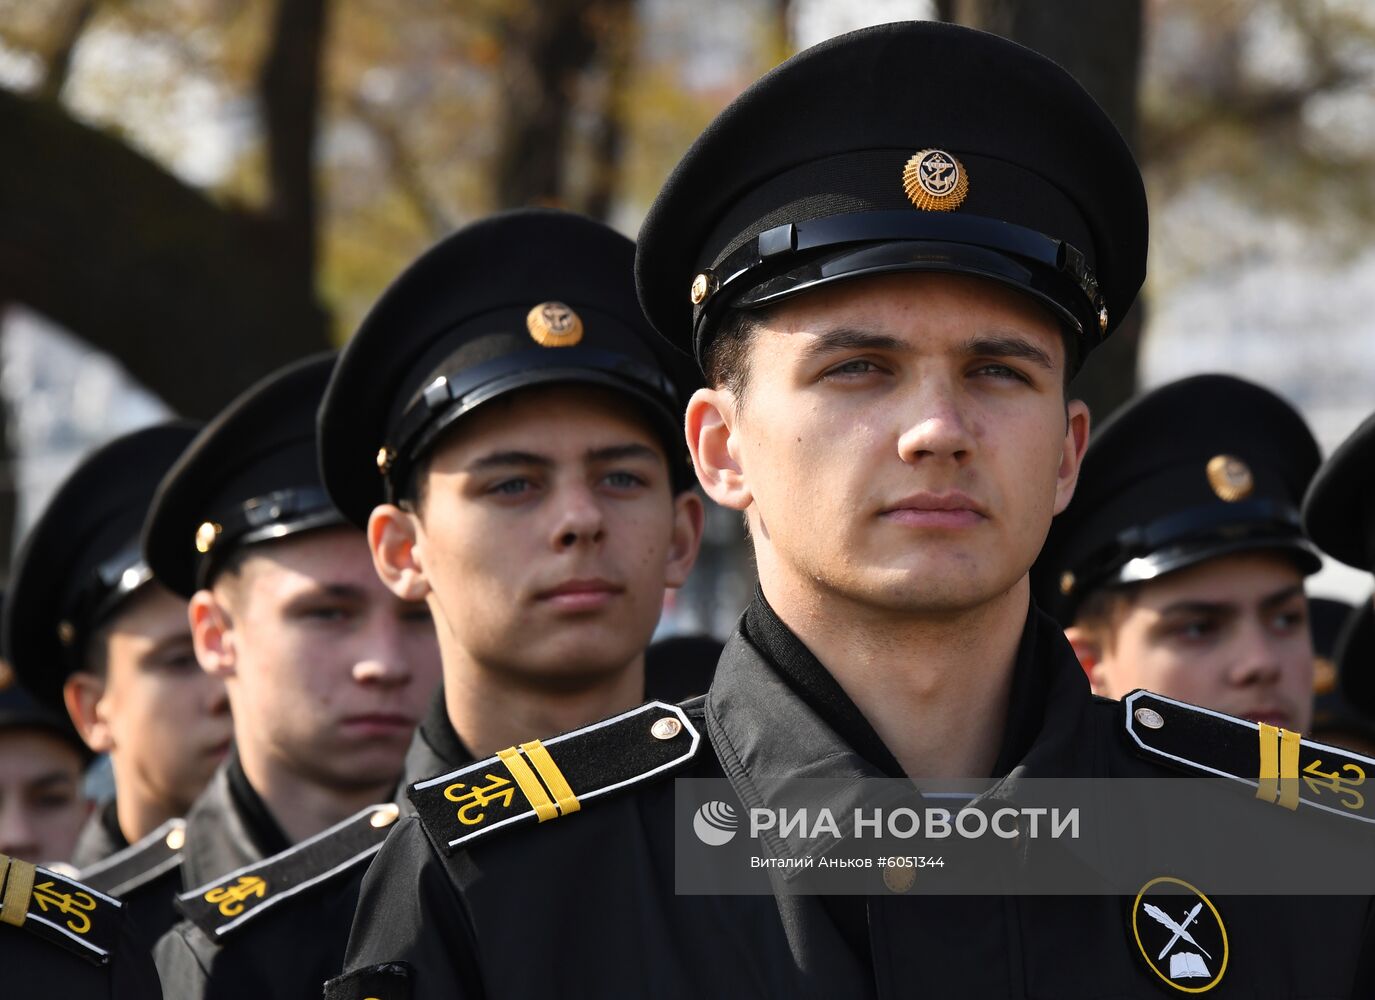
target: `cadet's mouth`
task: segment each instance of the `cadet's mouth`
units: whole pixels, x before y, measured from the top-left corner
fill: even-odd
[[[963,492],[955,491],[940,493],[921,491],[889,505],[880,511],[880,516],[887,520],[909,527],[951,529],[971,527],[988,519],[988,512],[984,506]]]
[[[545,602],[561,610],[570,611],[588,611],[600,609],[624,592],[624,587],[601,578],[581,578],[568,580],[556,586],[537,592],[535,596],[538,601]]]

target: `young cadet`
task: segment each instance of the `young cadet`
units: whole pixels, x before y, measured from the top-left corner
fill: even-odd
[[[1117,699],[1138,688],[1299,733],[1310,731],[1314,669],[1303,580],[1322,565],[1299,525],[1299,504],[1320,460],[1318,445],[1300,415],[1286,402],[1260,386],[1226,375],[1200,375],[1165,385],[1122,407],[1095,435],[1083,461],[1073,502],[1055,521],[1031,575],[1037,604],[1062,623],[1096,694]]]
[[[351,521],[367,527],[380,579],[400,597],[428,600],[437,628],[446,679],[407,756],[406,783],[443,773],[538,733],[557,733],[639,705],[646,697],[704,692],[704,664],[678,670],[670,655],[649,672],[647,647],[659,618],[665,588],[682,584],[696,555],[703,519],[680,432],[682,402],[695,374],[645,323],[634,294],[632,242],[599,223],[567,213],[536,210],[502,214],[463,229],[432,248],[397,279],[366,320],[342,356],[319,417],[326,483]],[[298,883],[290,896],[253,902],[230,919],[210,912],[182,937],[208,974],[188,989],[189,976],[175,976],[180,996],[304,996],[340,970],[358,888],[376,843],[339,834],[319,840],[310,850],[333,861],[326,876]],[[284,859],[270,859],[258,873],[269,881]],[[375,460],[386,453],[384,478]]]
[[[1313,739],[1375,758],[1375,672],[1370,668],[1375,662],[1375,611],[1369,600],[1354,608],[1346,602],[1328,598],[1309,598],[1309,607],[1315,654],[1314,710],[1311,731]]]
[[[377,578],[363,533],[345,521],[326,496],[317,470],[315,414],[335,359],[331,354],[306,359],[273,374],[245,392],[199,434],[161,482],[144,526],[144,556],[158,578],[187,601],[196,657],[204,671],[225,681],[234,718],[234,751],[187,815],[181,908],[191,915],[229,918],[332,867],[314,848],[325,831],[337,831],[355,854],[374,844],[398,813],[390,803],[402,774],[404,755],[439,676],[439,650],[425,604],[394,596]],[[203,974],[200,957],[185,946],[193,928],[183,922],[163,938],[157,958],[169,996],[190,997]],[[295,846],[301,847],[268,877],[261,863]]]
[[[72,854],[81,830],[91,810],[82,788],[89,752],[66,720],[37,702],[29,693],[15,683],[10,666],[0,660],[0,854],[26,861],[67,861]]]
[[[1306,533],[1324,552],[1352,567],[1375,573],[1375,414],[1372,414],[1337,448],[1316,473],[1304,499],[1301,516]]]
[[[1130,751],[1122,705],[1094,699],[1061,630],[1030,606],[1027,574],[1054,514],[1069,502],[1089,426],[1084,405],[1063,398],[1074,359],[1108,334],[1130,306],[1144,274],[1146,209],[1139,173],[1123,141],[1091,99],[1058,67],[1014,43],[947,25],[909,22],[842,35],[794,57],[743,93],[694,144],[660,193],[641,231],[636,265],[641,301],[659,332],[696,354],[711,382],[688,402],[685,426],[699,481],[712,499],[748,515],[761,589],[725,649],[704,704],[650,704],[558,739],[526,742],[410,789],[419,815],[398,822],[365,878],[346,967],[327,997],[608,996],[1140,996],[1169,985],[1175,939],[1154,923],[1133,942],[1131,914],[1161,909],[1144,887],[1133,903],[1117,897],[698,895],[675,893],[675,777],[725,778],[741,808],[768,808],[779,777],[833,779],[824,786],[849,790],[859,778],[1162,776],[1156,731],[1142,724],[1140,758]],[[1211,907],[1174,896],[1189,939],[1219,956],[1210,979],[1234,996],[1350,994],[1368,898],[1333,899],[1319,923],[1306,908],[1259,900],[1225,910],[1226,926]],[[1250,725],[1155,698],[1142,718],[1223,733]],[[1255,729],[1230,761],[1226,739],[1189,741],[1207,765],[1249,768],[1256,763]],[[789,858],[811,849],[801,834],[777,838]],[[398,423],[384,441],[399,455],[406,439]],[[1243,792],[1235,798],[1250,809],[1278,811]]]
[[[91,750],[110,755],[116,795],[91,818],[71,860],[83,881],[127,903],[130,918],[148,947],[175,922],[173,899],[180,886],[178,870],[185,815],[227,753],[232,731],[223,680],[204,674],[195,663],[184,600],[155,581],[140,553],[140,529],[158,482],[198,432],[196,423],[174,421],[138,430],[107,443],[82,460],[56,492],[28,534],[16,560],[4,622],[4,646],[16,670],[53,711],[68,713]]]

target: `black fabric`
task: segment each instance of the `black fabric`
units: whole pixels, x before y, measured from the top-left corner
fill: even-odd
[[[1325,462],[1314,477],[1303,504],[1303,525],[1306,532],[1322,550],[1345,564],[1369,571],[1375,571],[1375,413],[1364,420]]]
[[[245,503],[285,490],[319,492],[322,507],[316,511],[294,510],[278,519],[282,535],[343,521],[325,499],[316,460],[315,413],[336,358],[333,351],[308,357],[274,372],[245,391],[196,436],[159,484],[142,530],[143,557],[158,579],[172,591],[188,598],[200,587],[209,585],[236,546],[234,537],[200,539],[201,525],[222,519],[239,521]]]
[[[868,721],[834,678],[786,625],[777,617],[760,588],[756,588],[755,595],[741,622],[742,636],[757,649],[764,660],[776,669],[789,686],[831,726],[843,741],[886,776],[896,778],[905,775],[901,767]]]
[[[405,963],[385,963],[354,972],[331,981],[323,993],[326,1000],[410,1000],[410,966]]]
[[[436,757],[451,769],[459,767],[475,759],[473,754],[464,744],[454,728],[448,715],[444,687],[442,682],[431,700],[426,714],[417,731],[417,738],[424,741]],[[408,767],[407,779],[403,781],[403,789],[407,785],[434,775],[435,771],[418,774]]]
[[[707,635],[678,635],[652,643],[645,651],[644,668],[645,699],[679,703],[705,694],[709,687],[724,645],[722,641]]]
[[[134,591],[116,594],[123,571],[140,563],[138,544],[143,519],[160,479],[194,437],[200,425],[189,421],[171,421],[120,436],[85,457],[63,481],[27,533],[13,563],[2,629],[4,655],[34,695],[65,719],[61,688],[69,673],[84,666],[85,648],[92,634]]]
[[[260,854],[265,857],[277,854],[290,848],[291,842],[265,803],[253,788],[242,768],[238,755],[233,753],[227,763],[226,775],[229,792],[233,803]]]
[[[1095,433],[1081,465],[1071,504],[1055,519],[1031,575],[1036,602],[1064,626],[1072,625],[1079,606],[1095,590],[1143,575],[1133,571],[1141,560],[1152,561],[1154,574],[1164,573],[1231,552],[1273,549],[1290,552],[1306,572],[1315,572],[1321,564],[1304,540],[1298,522],[1299,504],[1320,460],[1319,447],[1303,418],[1291,405],[1267,389],[1233,376],[1204,374],[1169,383],[1125,404]],[[1217,485],[1219,474],[1209,463],[1228,459],[1239,460],[1238,495]]]
[[[1335,652],[1341,692],[1353,706],[1369,720],[1375,718],[1375,604],[1368,598],[1349,616],[1339,635]]]
[[[70,862],[79,872],[130,846],[118,824],[117,811],[117,800],[112,798],[101,804],[85,823],[79,836]]]
[[[59,704],[55,706],[37,699],[19,684],[12,683],[5,687],[0,687],[0,731],[18,729],[36,729],[44,731],[67,743],[77,752],[83,763],[92,759],[91,751],[76,732],[64,708]],[[8,669],[0,662],[0,671]]]
[[[226,873],[259,861],[270,853],[269,848],[283,844],[285,837],[280,833],[265,832],[244,811],[239,801],[248,797],[231,793],[229,771],[236,755],[231,751],[231,755],[216,771],[205,789],[186,815],[186,839],[182,854],[182,886],[188,891],[213,882]]]

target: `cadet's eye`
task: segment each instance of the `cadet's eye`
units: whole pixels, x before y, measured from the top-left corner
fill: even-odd
[[[1201,641],[1209,639],[1216,635],[1218,628],[1217,623],[1210,619],[1198,618],[1183,621],[1175,625],[1171,630],[1171,634],[1185,641]]]
[[[1025,382],[1029,381],[1022,373],[1004,364],[993,363],[983,365],[976,369],[974,375],[985,375],[993,378]]]
[[[337,606],[320,606],[306,609],[303,613],[303,617],[316,621],[331,623],[348,621],[353,617],[352,610]]]
[[[1296,609],[1277,613],[1271,618],[1271,628],[1278,632],[1289,633],[1305,625],[1307,617],[1303,610]]]
[[[487,493],[494,496],[511,498],[519,497],[534,490],[534,483],[527,477],[515,477],[495,483],[487,489]]]
[[[881,371],[878,365],[871,361],[859,358],[846,361],[827,370],[823,377],[829,378],[836,377],[858,377]]]
[[[604,481],[610,486],[619,489],[630,489],[645,485],[644,478],[636,474],[622,470],[606,474]]]

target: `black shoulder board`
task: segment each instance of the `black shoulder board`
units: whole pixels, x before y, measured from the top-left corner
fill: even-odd
[[[534,740],[500,751],[496,755],[411,786],[408,793],[431,840],[447,852],[501,828],[529,822],[543,822],[577,812],[588,801],[666,773],[690,761],[699,749],[700,737],[684,708],[660,702],[651,702],[625,713],[547,740]]]
[[[83,882],[119,899],[180,865],[185,838],[185,821],[174,817],[135,843],[80,871],[77,876]]]
[[[275,904],[337,876],[372,857],[380,848],[400,812],[395,804],[379,804],[368,808],[281,853],[226,874],[215,881],[178,895],[177,907],[214,941],[221,941],[255,916],[271,909]]]
[[[93,888],[47,869],[0,854],[0,923],[26,929],[98,965],[107,964],[118,939],[119,923],[123,918],[122,903]]]
[[[1300,804],[1364,822],[1375,823],[1375,803],[1365,787],[1368,775],[1375,774],[1375,760],[1342,749],[1300,738],[1299,734],[1267,724],[1253,722],[1139,690],[1124,698],[1126,735],[1138,754],[1186,771],[1227,778],[1254,788],[1257,799],[1295,811]]]

